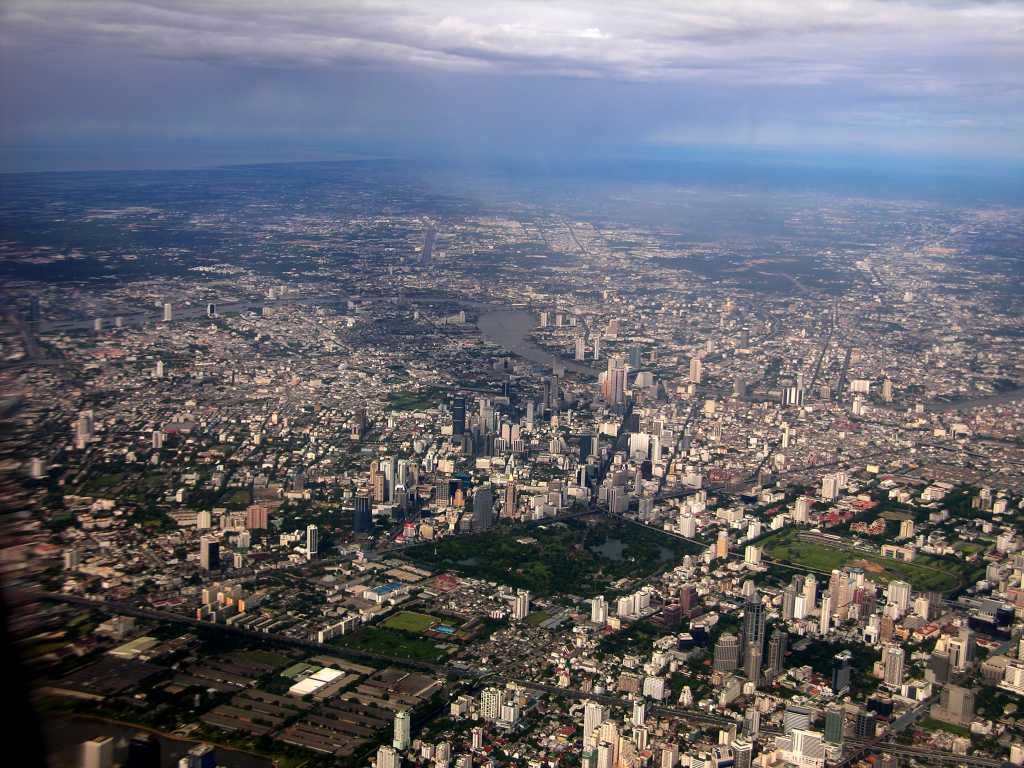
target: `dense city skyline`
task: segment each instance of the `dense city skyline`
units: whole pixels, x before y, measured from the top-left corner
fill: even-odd
[[[496,2],[97,0],[0,3],[0,663],[20,765],[53,768],[1020,768],[1024,767],[1024,167],[1022,3],[987,0]]]

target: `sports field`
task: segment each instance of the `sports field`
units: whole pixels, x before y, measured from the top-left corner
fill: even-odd
[[[434,617],[426,614],[407,611],[401,611],[387,618],[381,625],[390,629],[399,630],[415,634],[419,634],[426,630],[439,621]]]
[[[917,590],[947,591],[956,587],[963,576],[963,569],[954,563],[920,554],[913,562],[898,561],[840,545],[831,546],[822,543],[799,540],[795,531],[790,530],[767,538],[760,542],[765,556],[783,563],[828,573],[833,569],[848,566],[862,567],[868,576],[883,583],[896,579],[908,581]]]

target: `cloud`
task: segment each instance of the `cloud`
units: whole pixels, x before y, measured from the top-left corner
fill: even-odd
[[[928,2],[736,0],[712,3],[701,0],[677,0],[673,2],[578,0],[548,5],[531,0],[472,3],[444,0],[416,3],[375,0],[368,2],[297,2],[165,0],[121,2],[114,0],[8,0],[3,7],[3,43],[8,50],[40,45],[105,47],[152,56],[231,63],[244,66],[315,67],[341,64],[433,67],[446,70],[515,72],[653,80],[701,76],[713,68],[736,77],[756,76],[763,82],[791,82],[793,69],[804,69],[820,80],[871,76],[893,59],[940,55],[948,59],[973,58],[983,46],[987,60],[1021,62],[1024,7],[1015,3]],[[784,57],[788,66],[764,67],[763,61]]]
[[[905,131],[933,131],[938,143],[959,132],[958,145],[968,146],[979,136],[1004,153],[1020,151],[1022,138],[1010,134],[1023,116],[1024,3],[953,0],[571,0],[555,3],[527,0],[405,2],[397,0],[101,0],[4,0],[0,7],[0,96],[9,105],[0,119],[4,139],[111,132],[216,135],[259,127],[268,135],[308,132],[329,136],[431,136],[451,142],[585,141],[688,141],[701,136],[769,137],[799,142],[818,135],[840,142],[860,130],[882,144],[911,145]]]

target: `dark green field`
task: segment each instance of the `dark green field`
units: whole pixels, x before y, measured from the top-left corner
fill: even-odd
[[[419,661],[438,662],[446,658],[447,652],[433,641],[421,636],[411,634],[405,630],[393,629],[382,626],[374,626],[361,629],[354,633],[337,638],[334,642],[345,647],[401,658],[406,658]]]
[[[478,535],[452,537],[406,550],[405,557],[437,569],[451,570],[466,575],[529,590],[536,595],[568,594],[590,596],[606,591],[618,579],[646,577],[679,561],[686,554],[696,550],[694,546],[652,530],[618,521],[603,519],[593,524],[576,520],[538,527],[503,527]]]

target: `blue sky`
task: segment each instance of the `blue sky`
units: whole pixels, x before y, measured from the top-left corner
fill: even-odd
[[[349,153],[454,157],[567,158],[710,147],[733,150],[921,157],[1020,164],[1024,150],[1024,3],[963,0],[768,0],[578,1],[428,2],[292,0],[137,0],[2,0],[0,15],[0,169],[153,166],[227,161],[306,159]]]

